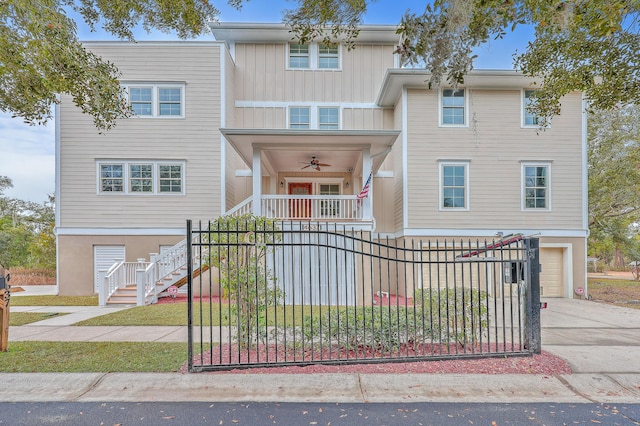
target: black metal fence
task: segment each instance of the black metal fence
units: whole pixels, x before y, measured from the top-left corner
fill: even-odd
[[[193,372],[224,369],[289,365],[359,363],[528,355],[540,351],[539,282],[538,240],[515,235],[496,240],[423,241],[411,238],[378,238],[369,232],[331,223],[285,222],[248,217],[224,218],[193,228],[191,221],[187,223],[189,247],[189,370]]]

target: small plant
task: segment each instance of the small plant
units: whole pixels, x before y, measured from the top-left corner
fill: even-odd
[[[455,287],[443,289],[420,289],[416,291],[414,301],[418,305],[422,307],[424,317],[429,317],[434,338],[442,342],[457,342],[463,345],[477,341],[483,331],[487,329],[488,321],[487,292],[465,288]]]
[[[282,304],[284,293],[277,285],[275,277],[267,266],[267,254],[273,249],[271,245],[281,240],[281,235],[275,221],[247,214],[240,216],[223,216],[211,223],[204,240],[210,244],[210,252],[206,263],[217,268],[220,272],[220,284],[225,298],[229,299],[229,321],[237,330],[236,339],[242,348],[252,348],[266,337],[268,309]]]

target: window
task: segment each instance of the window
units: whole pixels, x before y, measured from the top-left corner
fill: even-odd
[[[125,85],[133,112],[138,117],[184,117],[184,85],[150,85]]]
[[[130,87],[129,90],[129,97],[131,106],[135,115],[142,116],[151,116],[153,112],[152,88],[148,87],[141,88],[139,87]]]
[[[289,68],[309,68],[309,45],[305,44],[289,44]]]
[[[337,44],[319,44],[318,64],[318,68],[323,69],[335,69],[339,68],[339,50]]]
[[[98,193],[143,194],[159,194],[163,193],[178,194],[184,193],[184,162],[148,161],[138,161],[108,162],[104,161],[98,162]]]
[[[455,125],[462,126],[466,124],[465,115],[465,89],[460,89],[456,90],[450,89],[443,89],[441,96],[441,121],[442,125]]]
[[[153,164],[131,164],[129,168],[129,182],[130,186],[129,188],[131,192],[153,192]]]
[[[538,127],[539,118],[528,111],[527,112],[527,108],[534,100],[536,92],[535,90],[523,90],[523,103],[522,101],[523,108],[523,127]]]
[[[523,164],[523,209],[528,210],[532,209],[541,210],[549,210],[550,206],[549,188],[550,172],[550,165],[546,164]]]
[[[159,88],[159,116],[181,116],[181,88]]]
[[[332,130],[339,128],[339,108],[335,107],[319,107],[319,129]]]
[[[100,192],[122,192],[124,189],[123,184],[124,180],[123,169],[123,164],[105,164],[100,166]]]
[[[171,165],[159,165],[159,173],[160,193],[182,193],[182,165],[173,164]]]
[[[291,107],[289,110],[289,128],[294,129],[310,129],[310,109],[307,107]]]
[[[330,216],[332,217],[339,216],[340,212],[340,207],[339,200],[320,200],[320,207],[321,211],[320,214],[322,217],[326,217]],[[319,184],[319,195],[340,195],[340,184]]]
[[[468,163],[441,163],[440,175],[441,187],[441,196],[440,209],[449,209],[468,210],[468,190],[467,192],[468,180],[467,171],[468,167]]]

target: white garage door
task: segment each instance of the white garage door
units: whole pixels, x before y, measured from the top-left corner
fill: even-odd
[[[564,297],[564,266],[563,248],[541,248],[540,253],[540,261],[542,269],[540,276],[541,296],[544,297]]]
[[[94,291],[99,292],[98,273],[101,270],[108,270],[114,263],[125,259],[125,245],[120,246],[94,246]]]

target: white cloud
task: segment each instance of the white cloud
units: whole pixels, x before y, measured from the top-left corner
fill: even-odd
[[[7,176],[12,179],[14,187],[6,191],[5,195],[15,198],[42,203],[47,200],[47,195],[53,193],[55,189],[55,145],[54,126],[52,121],[46,126],[31,126],[24,124],[20,118],[11,118],[10,114],[0,113],[0,175]]]

